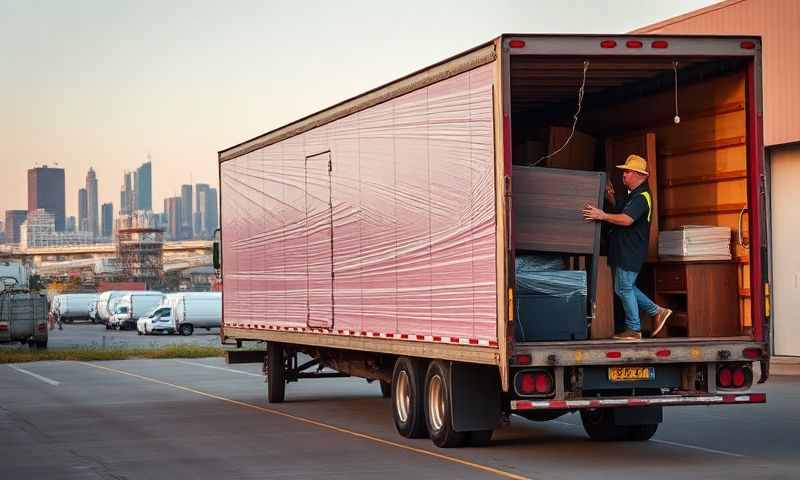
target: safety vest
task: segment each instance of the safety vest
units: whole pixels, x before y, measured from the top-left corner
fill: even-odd
[[[649,190],[644,192],[641,192],[641,194],[645,199],[648,206],[648,213],[647,218],[648,224],[651,220],[652,205],[652,201]]]

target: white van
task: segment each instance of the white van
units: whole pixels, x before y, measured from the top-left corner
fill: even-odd
[[[207,330],[221,327],[222,311],[222,296],[221,292],[189,292],[177,294],[173,302],[172,311],[179,334],[187,336],[191,335],[196,328],[203,328]]]
[[[116,328],[122,330],[135,327],[139,318],[149,312],[162,303],[164,297],[163,293],[154,291],[143,291],[128,294],[119,299],[116,306],[114,315],[111,317],[110,324],[112,328]]]

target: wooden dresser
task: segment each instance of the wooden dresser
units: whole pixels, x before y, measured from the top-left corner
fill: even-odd
[[[654,300],[657,304],[671,308],[674,312],[669,323],[670,330],[680,326],[685,329],[687,337],[739,336],[741,329],[739,317],[737,264],[732,261],[688,261],[686,262],[662,262],[654,265]]]

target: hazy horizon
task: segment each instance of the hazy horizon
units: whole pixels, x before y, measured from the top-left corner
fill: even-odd
[[[410,1],[398,9],[395,4],[362,1],[336,2],[307,1],[300,4],[249,1],[217,2],[110,2],[91,0],[68,2],[32,2],[0,0],[0,49],[7,69],[0,78],[0,124],[6,149],[5,174],[0,177],[1,211],[27,208],[27,169],[44,164],[66,168],[66,216],[77,216],[77,196],[90,166],[96,170],[99,186],[99,204],[112,202],[117,215],[124,170],[132,170],[153,157],[153,211],[161,212],[164,197],[180,195],[181,184],[207,183],[217,188],[217,152],[479,44],[506,32],[561,33],[620,33],[715,3],[711,0],[649,1],[502,1],[490,3],[455,1],[432,2]]]

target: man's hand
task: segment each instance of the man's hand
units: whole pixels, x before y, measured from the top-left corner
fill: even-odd
[[[605,189],[605,198],[613,205],[615,205],[615,190],[613,184],[610,180],[611,179],[607,179],[607,181]]]
[[[593,206],[589,204],[586,204],[582,212],[585,220],[590,221],[601,221],[605,220],[607,215],[604,211]]]

